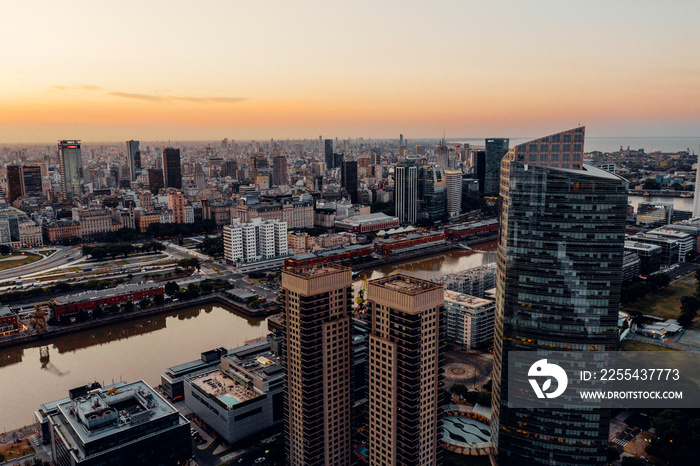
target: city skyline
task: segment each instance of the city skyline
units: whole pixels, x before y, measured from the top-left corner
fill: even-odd
[[[332,5],[311,1],[288,5],[211,3],[205,8],[172,3],[126,4],[120,9],[75,1],[58,4],[37,1],[39,9],[19,4],[2,5],[4,23],[0,36],[7,43],[19,43],[0,52],[6,71],[0,79],[0,140],[4,143],[48,142],[75,136],[85,141],[112,140],[166,140],[176,133],[181,140],[308,138],[332,134],[341,137],[388,137],[402,133],[423,138],[431,135],[529,137],[554,126],[588,125],[589,136],[690,136],[696,132],[700,111],[692,104],[698,100],[698,45],[692,22],[700,6],[686,1],[667,5],[646,2],[589,3],[583,8],[556,2],[482,4],[469,2],[411,3]]]

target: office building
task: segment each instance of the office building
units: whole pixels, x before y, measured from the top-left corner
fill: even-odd
[[[21,167],[22,169],[22,196],[27,197],[41,197],[43,193],[42,174],[41,165],[25,165]]]
[[[454,170],[450,169],[444,171],[446,190],[446,209],[449,217],[457,217],[461,212],[462,190],[462,172],[459,170]]]
[[[272,176],[272,184],[275,186],[283,186],[288,184],[287,162],[287,158],[284,156],[276,156],[274,160]]]
[[[442,285],[400,274],[395,274],[368,282],[367,294],[368,314],[370,322],[368,363],[369,407],[369,452],[370,464],[385,465],[431,465],[440,464],[438,435],[439,421],[439,399],[440,366],[442,362],[442,345],[444,340],[443,293]]]
[[[334,264],[320,264],[315,266],[288,268],[282,271],[282,291],[286,328],[283,353],[286,377],[285,406],[285,435],[287,464],[294,466],[350,465],[352,461],[351,444],[351,373],[351,331],[352,281],[350,269]]]
[[[604,465],[607,457],[610,412],[591,408],[571,409],[530,409],[509,407],[507,370],[510,351],[562,350],[583,351],[616,350],[627,202],[627,181],[606,171],[582,163],[585,128],[580,127],[515,146],[507,153],[501,164],[500,203],[501,212],[497,256],[496,315],[494,349],[492,440],[498,465]]]
[[[509,138],[489,138],[485,140],[484,169],[484,182],[483,195],[490,197],[495,197],[499,195],[500,175],[501,160],[508,151],[509,147]]]
[[[692,218],[696,218],[700,217],[700,160],[697,164],[696,173],[695,185],[694,189],[693,210]]]
[[[673,213],[673,204],[669,203],[656,203],[640,202],[637,207],[637,211],[636,224],[645,227],[657,227],[669,224],[671,221]]]
[[[162,163],[164,187],[180,189],[182,188],[182,175],[181,168],[180,149],[170,148],[171,147],[163,149]]]
[[[443,168],[439,166],[422,167],[419,171],[418,186],[418,192],[420,217],[434,222],[443,219],[446,213],[446,186]]]
[[[662,247],[656,244],[650,244],[633,241],[625,241],[624,246],[626,252],[631,252],[637,255],[640,260],[640,275],[647,276],[652,274],[660,270],[662,263]]]
[[[474,175],[478,182],[478,190],[479,194],[484,195],[485,180],[486,172],[486,151],[475,151],[474,156],[475,161],[474,164]]]
[[[437,151],[437,165],[441,167],[443,171],[450,168],[449,163],[449,149],[446,145],[443,139],[438,146]]]
[[[395,214],[401,224],[415,224],[417,219],[418,205],[418,168],[412,163],[407,160],[396,165],[394,175],[394,181],[395,185],[394,190]]]
[[[278,356],[272,352],[270,341],[259,341],[227,352],[220,357],[220,367],[186,378],[184,383],[185,405],[228,443],[233,443],[256,434],[283,422],[284,417],[283,400],[284,376],[282,364]]]
[[[487,348],[493,342],[495,311],[495,302],[490,299],[481,298],[449,290],[444,291],[446,327],[446,335],[447,339],[470,348]]]
[[[666,235],[653,234],[651,233],[640,233],[626,238],[630,241],[637,243],[644,243],[661,247],[661,265],[664,267],[669,267],[679,262],[681,246],[679,238]]]
[[[329,170],[334,168],[335,166],[334,162],[333,141],[332,139],[324,139],[324,152],[326,167]]]
[[[342,187],[348,195],[352,204],[358,204],[358,168],[357,161],[343,161],[341,168],[341,185]]]
[[[127,150],[127,164],[131,181],[135,181],[138,176],[140,175],[142,167],[141,164],[141,152],[139,148],[139,141],[131,140],[126,142]]]
[[[225,348],[221,347],[200,353],[200,359],[176,365],[169,368],[161,375],[161,385],[163,393],[171,400],[176,401],[184,399],[184,385],[185,379],[208,372],[219,367],[221,362],[221,357],[229,352]]]
[[[677,241],[678,245],[678,262],[684,262],[688,254],[695,249],[696,241],[694,237],[686,232],[678,231],[679,230],[663,227],[665,228],[658,228],[647,232],[647,235],[653,235],[662,237]]]
[[[62,192],[64,197],[71,200],[82,196],[84,187],[84,179],[81,146],[80,140],[63,140],[58,143]]]
[[[12,204],[17,199],[22,196],[22,165],[8,165],[6,169],[7,188],[6,195],[7,204]]]
[[[93,466],[109,464],[137,465],[156,464],[169,465],[186,464],[192,455],[192,446],[189,421],[183,416],[155,390],[142,381],[129,383],[122,382],[102,389],[97,383],[88,386],[78,387],[69,391],[69,397],[42,405],[35,413],[35,422],[43,443],[50,443],[53,464],[64,466]]]
[[[157,195],[164,186],[164,178],[162,169],[148,169],[148,175],[149,189],[153,195]]]
[[[625,248],[623,259],[622,276],[622,280],[625,281],[637,277],[641,276],[641,260],[639,256],[633,252]]]
[[[486,291],[496,287],[496,264],[492,263],[487,265],[471,268],[464,271],[444,276],[437,279],[435,281],[443,284],[445,289],[481,298],[486,297]]]

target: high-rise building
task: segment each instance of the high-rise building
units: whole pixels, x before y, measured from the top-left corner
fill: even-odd
[[[333,139],[324,139],[324,153],[326,165],[327,170],[333,169],[335,166],[334,160],[333,145]]]
[[[177,191],[173,191],[167,193],[168,205],[168,209],[172,210],[173,216],[173,223],[185,223],[185,207],[186,203],[184,193]]]
[[[266,156],[262,155],[254,156],[252,160],[253,166],[253,177],[260,176],[268,176],[270,172],[269,167],[269,162]]]
[[[62,192],[65,199],[72,199],[79,197],[83,194],[84,181],[82,157],[81,150],[81,144],[79,140],[61,140],[58,144]]]
[[[447,212],[450,217],[458,217],[461,211],[462,191],[462,171],[450,169],[444,171],[446,187],[446,202]]]
[[[97,383],[69,390],[68,397],[41,405],[34,418],[39,430],[39,437],[44,444],[50,443],[51,464],[61,465],[86,466],[100,464],[186,464],[192,456],[192,446],[189,421],[181,414],[155,390],[142,381],[128,383],[122,382],[103,388]]]
[[[7,186],[6,197],[8,204],[12,204],[16,199],[22,196],[22,165],[8,165],[6,171],[7,169]]]
[[[508,407],[508,352],[545,350],[602,351],[615,349],[617,341],[617,322],[620,298],[627,203],[627,182],[614,174],[582,163],[585,128],[580,127],[515,146],[508,152],[501,163],[500,206],[501,211],[497,257],[497,279],[494,351],[492,437],[499,465],[545,464],[570,465],[605,465],[608,444],[609,412],[595,409],[531,409]]]
[[[225,260],[230,263],[239,262],[250,262],[270,259],[288,254],[287,231],[287,222],[269,219],[264,221],[260,218],[253,218],[251,222],[241,223],[239,219],[234,219],[232,224],[223,226],[224,254]]]
[[[369,340],[368,382],[369,388],[369,452],[370,464],[383,465],[439,465],[439,387],[445,324],[443,316],[443,288],[440,284],[400,274],[395,274],[368,282],[367,299],[370,323]]]
[[[169,147],[164,149],[162,159],[164,187],[180,189],[182,188],[182,175],[181,168],[180,149],[179,149]]]
[[[22,168],[22,196],[29,197],[41,197],[43,193],[42,175],[41,166],[39,165],[24,165]]]
[[[162,169],[148,169],[148,175],[149,189],[153,195],[157,195],[160,189],[164,187],[164,178]]]
[[[696,173],[695,188],[693,204],[693,213],[691,217],[696,218],[700,217],[700,158],[697,163]]]
[[[420,217],[434,221],[441,220],[446,212],[446,186],[443,168],[439,166],[432,165],[419,168],[418,175],[418,197],[420,200]]]
[[[357,205],[358,201],[358,166],[357,161],[343,161],[341,168],[341,186],[348,194],[352,203]]]
[[[272,176],[272,184],[275,186],[280,186],[287,185],[288,181],[287,162],[287,158],[284,156],[276,156],[274,160]]]
[[[351,269],[334,264],[321,264],[313,266],[289,268],[282,271],[282,291],[286,328],[283,353],[286,375],[285,408],[285,435],[287,464],[311,466],[350,465],[352,460],[351,445],[351,326],[352,286]]]
[[[438,146],[437,151],[437,165],[441,167],[443,171],[449,169],[449,149],[446,145],[443,139]]]
[[[405,224],[414,224],[417,219],[418,189],[418,168],[411,162],[405,161],[397,164],[395,168],[394,177],[394,181],[395,185],[394,190],[395,214],[399,219],[399,222]]]
[[[501,159],[508,152],[509,146],[509,138],[489,138],[485,140],[485,169],[484,187],[483,192],[485,196],[494,197],[498,196],[499,192]]]
[[[130,177],[131,181],[135,181],[141,172],[141,152],[139,148],[139,141],[131,140],[126,142],[127,150],[127,163]]]
[[[478,188],[479,194],[483,195],[484,193],[485,182],[486,166],[486,151],[475,151],[474,156],[474,174],[478,182]]]

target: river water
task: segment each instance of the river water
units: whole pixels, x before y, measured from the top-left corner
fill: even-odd
[[[69,389],[94,381],[108,384],[121,379],[128,381],[142,379],[153,386],[160,384],[160,375],[169,367],[199,358],[201,352],[218,347],[232,348],[243,345],[245,341],[266,335],[268,331],[266,319],[254,319],[241,316],[218,305],[210,305],[144,318],[16,347],[0,349],[0,430],[5,431],[33,423],[33,413],[41,403],[67,397]],[[363,276],[372,279],[399,271],[422,278],[431,278],[495,261],[494,253],[454,250],[449,252],[364,271],[354,283],[355,290],[360,291]],[[483,251],[493,251],[496,243],[489,243],[474,248]]]

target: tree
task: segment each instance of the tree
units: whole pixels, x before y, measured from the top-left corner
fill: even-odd
[[[164,289],[165,293],[171,296],[175,294],[180,290],[180,286],[175,282],[173,281],[169,281],[164,285]]]
[[[139,301],[139,306],[143,309],[147,308],[150,304],[150,300],[147,298],[145,297]]]
[[[661,185],[655,180],[651,179],[645,179],[642,184],[643,188],[644,189],[653,190],[657,190],[661,189]]]
[[[696,316],[697,312],[700,308],[700,299],[695,296],[685,296],[681,298],[681,306],[680,310],[682,316],[687,316],[692,320]]]
[[[133,301],[127,301],[124,306],[124,308],[125,312],[132,312],[135,308]]]
[[[451,388],[450,391],[456,396],[460,398],[464,397],[468,391],[467,387],[463,384],[459,383],[455,383]]]
[[[653,440],[647,449],[648,453],[663,460],[668,464],[683,466],[697,465],[696,448],[700,441],[700,420],[680,410],[664,410],[654,417],[651,424],[656,430],[657,438]]]
[[[162,295],[158,294],[157,293],[154,297],[154,303],[157,305],[161,305],[164,303],[165,299]]]
[[[96,306],[93,310],[92,312],[92,316],[94,319],[98,319],[104,317],[104,311],[100,306]]]

